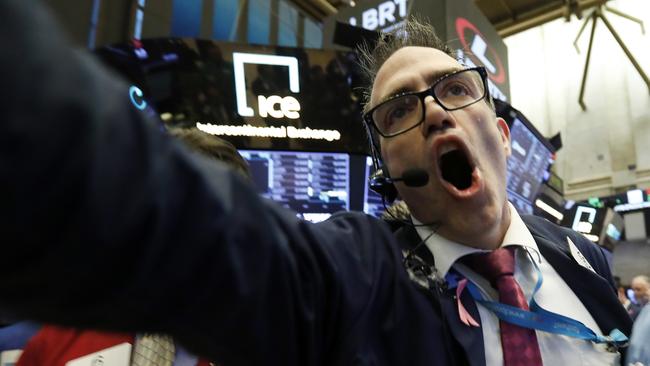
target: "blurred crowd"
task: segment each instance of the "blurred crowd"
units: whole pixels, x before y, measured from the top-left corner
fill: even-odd
[[[648,345],[650,342],[650,306],[647,306],[650,301],[650,277],[643,275],[636,275],[631,281],[629,286],[622,285],[620,277],[614,277],[617,283],[619,300],[628,312],[634,323],[632,334],[627,357],[627,364],[636,366],[647,365],[650,361],[650,352]]]

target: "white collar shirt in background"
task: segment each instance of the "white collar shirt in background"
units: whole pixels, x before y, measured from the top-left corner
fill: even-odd
[[[500,246],[517,246],[515,261],[515,278],[529,300],[537,280],[537,277],[533,260],[537,261],[543,278],[542,286],[535,296],[536,302],[546,310],[580,321],[595,332],[601,334],[600,329],[591,315],[566,283],[540,253],[532,235],[512,204],[508,203],[511,214],[511,223]],[[619,364],[619,353],[608,351],[606,345],[541,331],[536,331],[543,362],[546,365],[610,365]],[[443,278],[452,267],[462,275],[475,284],[487,300],[498,301],[498,292],[481,276],[457,261],[465,255],[487,251],[466,246],[436,235],[431,235],[432,229],[426,226],[415,226],[420,238],[427,238],[425,244],[434,256],[437,270]],[[499,320],[492,312],[477,302],[484,342],[486,366],[503,366],[503,355],[499,330]],[[413,218],[414,225],[422,224]]]

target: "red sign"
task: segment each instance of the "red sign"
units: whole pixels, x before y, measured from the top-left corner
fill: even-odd
[[[489,78],[494,82],[498,84],[504,84],[506,77],[505,70],[502,62],[496,51],[485,42],[485,38],[474,24],[462,17],[457,17],[455,24],[456,31],[463,47],[470,57],[487,68]],[[469,33],[470,37],[466,37],[466,33]],[[472,41],[472,44],[468,43],[468,39]],[[474,46],[478,44],[478,49]],[[478,39],[475,37],[481,37]]]

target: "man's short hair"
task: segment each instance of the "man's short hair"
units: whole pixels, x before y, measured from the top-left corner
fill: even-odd
[[[231,143],[220,138],[201,131],[194,127],[190,128],[173,128],[168,130],[169,134],[180,140],[193,151],[203,155],[204,156],[224,163],[237,171],[247,178],[251,178],[249,167],[245,160]]]
[[[439,38],[434,29],[427,21],[416,18],[412,18],[404,21],[403,25],[391,33],[385,33],[381,35],[374,46],[370,46],[366,43],[359,48],[359,62],[362,72],[365,77],[368,86],[364,90],[365,108],[367,109],[371,94],[374,81],[379,70],[389,57],[401,48],[411,46],[434,48],[443,52],[453,58],[455,58],[453,51],[443,40]]]
[[[385,211],[381,215],[381,219],[385,221],[390,227],[393,232],[402,227],[411,220],[410,211],[407,205],[404,201],[399,200],[395,202],[391,205],[387,207]]]
[[[436,49],[448,55],[454,59],[457,59],[456,55],[452,49],[437,34],[434,28],[428,20],[422,19],[415,16],[405,20],[402,25],[389,33],[383,33],[374,45],[364,44],[359,47],[359,64],[367,86],[363,88],[364,104],[364,111],[368,110],[373,85],[378,71],[388,58],[401,48],[412,46],[419,47],[424,47]],[[494,101],[489,93],[485,101],[495,111]]]

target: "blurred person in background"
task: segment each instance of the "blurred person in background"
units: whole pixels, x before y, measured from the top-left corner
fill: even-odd
[[[628,310],[633,321],[637,318],[643,308],[647,305],[650,300],[650,278],[644,275],[640,275],[633,278],[631,282],[631,287],[634,293],[635,302],[631,304]]]
[[[392,231],[394,232],[404,226],[405,222],[409,222],[410,218],[410,213],[406,204],[403,201],[397,200],[387,207],[385,207],[385,211],[381,214],[381,218],[388,223]]]
[[[240,174],[244,178],[250,181],[251,177],[250,167],[246,161],[239,153],[233,144],[227,141],[218,137],[206,133],[199,130],[195,127],[189,128],[171,128],[167,130],[169,134],[183,142],[186,147],[195,152],[207,158],[224,163]]]
[[[629,347],[627,354],[626,365],[641,366],[646,366],[650,365],[650,306],[644,306],[639,313],[634,323],[631,337]]]
[[[625,309],[628,310],[631,305],[631,301],[630,300],[627,296],[627,288],[621,282],[621,280],[619,276],[614,276],[614,280],[617,290],[619,300]]]

